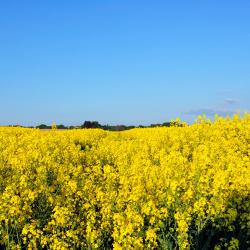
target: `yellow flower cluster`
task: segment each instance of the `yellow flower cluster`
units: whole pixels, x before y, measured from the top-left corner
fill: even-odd
[[[50,131],[41,131],[37,129],[11,128],[0,128],[0,247],[11,249],[172,249],[245,249],[249,248],[250,228],[250,114],[243,117],[223,118],[217,117],[213,123],[203,117],[198,118],[196,123],[190,126],[177,123],[168,128],[157,128],[135,129],[123,132],[107,132],[99,129],[58,131],[56,128]]]

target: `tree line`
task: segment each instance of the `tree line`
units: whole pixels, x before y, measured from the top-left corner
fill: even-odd
[[[158,127],[171,127],[169,126],[173,123],[171,122],[167,122],[161,123],[151,124],[147,126],[143,125],[136,126],[132,125],[103,125],[98,122],[98,121],[85,121],[82,125],[78,126],[66,126],[62,124],[56,125],[56,128],[59,129],[78,129],[83,128],[88,129],[99,128],[104,130],[113,131],[122,131],[131,129],[135,128],[139,128]],[[50,129],[53,127],[45,124],[41,124],[32,128],[46,129]]]

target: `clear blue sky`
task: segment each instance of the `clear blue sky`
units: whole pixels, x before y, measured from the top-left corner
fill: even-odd
[[[105,124],[145,124],[168,121],[180,116],[184,121],[192,121],[197,114],[204,113],[212,117],[216,113],[224,115],[239,111],[250,111],[250,0],[165,1],[129,0],[124,1],[114,0],[101,1],[91,0],[78,1],[48,0],[41,1],[15,0],[0,2],[0,125],[9,124],[36,125],[42,123],[80,124],[87,120],[95,120]]]

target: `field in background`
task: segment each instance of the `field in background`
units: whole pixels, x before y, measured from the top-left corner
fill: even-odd
[[[235,117],[231,119],[217,118],[213,124],[205,119],[199,119],[195,125],[181,127],[136,129],[122,132],[109,132],[98,129],[86,129],[62,131],[52,130],[47,134],[37,129],[11,128],[0,128],[0,246],[11,249],[121,249],[211,249],[215,248],[244,249],[249,248],[250,213],[250,115],[246,114],[244,118]]]

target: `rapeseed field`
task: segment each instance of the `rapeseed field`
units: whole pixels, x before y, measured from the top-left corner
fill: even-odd
[[[201,116],[195,124],[178,126],[153,128],[140,128],[122,132],[109,132],[97,129],[84,129],[59,131],[55,129],[44,132],[36,129],[0,127],[0,246],[5,249],[137,249],[248,249],[250,233],[250,114],[243,117],[224,118],[218,117],[212,122]]]

